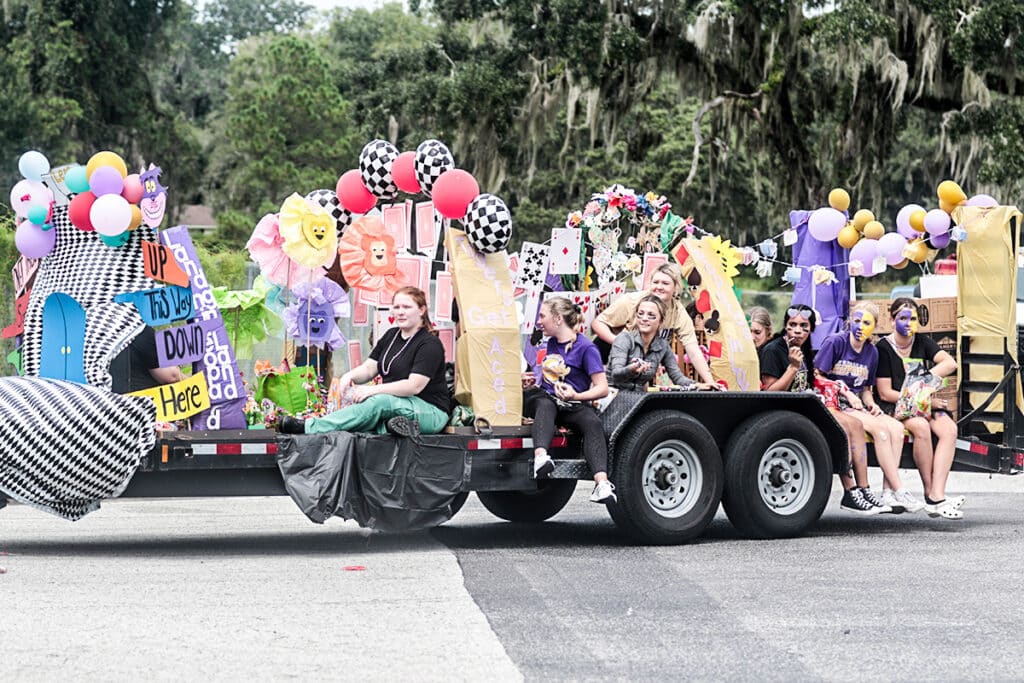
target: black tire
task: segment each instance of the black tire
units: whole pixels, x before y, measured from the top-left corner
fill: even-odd
[[[536,523],[545,521],[563,509],[574,493],[577,481],[573,479],[539,480],[536,489],[527,491],[478,491],[477,496],[486,509],[499,518],[513,522]]]
[[[733,432],[725,451],[725,488],[723,506],[731,522],[745,536],[758,539],[788,538],[801,534],[821,517],[831,492],[832,464],[828,444],[818,428],[806,417],[786,411],[772,411],[749,418]]]
[[[659,410],[642,416],[628,430],[617,446],[614,473],[618,502],[608,506],[610,514],[618,526],[638,542],[663,545],[684,543],[701,534],[714,517],[721,499],[724,477],[720,451],[711,433],[690,415],[671,410]]]

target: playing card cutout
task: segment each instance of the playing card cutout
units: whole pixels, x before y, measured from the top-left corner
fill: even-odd
[[[548,245],[531,242],[524,242],[519,253],[518,262],[518,267],[514,284],[516,288],[527,290],[536,289],[542,287],[549,271],[550,249]]]
[[[452,283],[452,274],[449,272],[438,272],[436,278],[434,319],[438,321],[451,321],[453,309],[452,305],[454,297]]]
[[[382,208],[382,218],[384,226],[384,232],[392,237],[394,241],[394,248],[397,252],[409,248],[409,218],[407,215],[405,204],[398,204],[384,205]]]
[[[416,237],[417,251],[429,255],[436,253],[439,240],[440,226],[441,222],[432,202],[420,202],[415,205],[416,231]]]
[[[349,367],[350,370],[362,364],[363,361],[361,343],[359,340],[349,340],[347,346],[347,351]]]
[[[369,306],[361,300],[360,295],[363,290],[356,290],[356,295],[355,300],[352,305],[352,323],[353,327],[365,327],[369,325]]]
[[[645,253],[643,269],[642,286],[643,290],[649,290],[651,283],[651,279],[656,269],[668,262],[668,255],[660,253]]]
[[[452,328],[439,328],[437,331],[439,339],[444,347],[445,359],[446,362],[454,362],[455,358],[455,330]]]
[[[380,340],[384,334],[390,329],[395,326],[395,319],[390,310],[386,308],[380,308],[376,310],[375,319],[375,325],[374,340]]]
[[[580,228],[554,228],[552,234],[550,252],[550,273],[558,275],[565,274],[578,274],[582,236]]]

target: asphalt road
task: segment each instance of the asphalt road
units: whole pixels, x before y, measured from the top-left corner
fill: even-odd
[[[630,546],[582,486],[566,509],[546,525],[525,526],[498,522],[472,498],[454,520],[433,532],[398,536],[370,534],[340,520],[321,527],[309,523],[286,498],[112,502],[75,525],[17,505],[0,513],[0,668],[7,680],[168,678],[297,678],[448,680],[847,680],[860,677],[895,680],[1019,680],[1022,654],[1024,479],[974,477],[954,490],[969,493],[965,521],[951,522],[913,515],[860,518],[838,511],[836,495],[821,522],[805,538],[757,543],[739,538],[721,514],[697,543],[670,548]]]

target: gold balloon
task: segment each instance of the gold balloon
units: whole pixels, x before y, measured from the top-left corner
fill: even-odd
[[[132,204],[130,207],[132,214],[131,221],[127,229],[128,231],[132,231],[141,225],[143,216],[140,207],[137,205]]]
[[[937,189],[937,194],[940,201],[944,201],[954,206],[959,204],[967,199],[966,195],[958,184],[951,180],[945,180],[940,183]]]
[[[885,233],[885,228],[879,221],[870,221],[864,226],[863,233],[866,238],[879,240]]]
[[[102,151],[93,155],[89,160],[86,167],[87,178],[91,178],[91,176],[96,169],[102,166],[112,166],[118,170],[123,179],[127,176],[127,168],[123,159],[115,153],[110,151]]]
[[[873,212],[867,209],[861,209],[854,214],[853,221],[853,225],[858,231],[862,231],[869,222],[877,220]]]
[[[831,190],[828,196],[829,205],[833,208],[839,211],[846,211],[849,207],[851,199],[848,193],[844,189],[836,188]]]
[[[852,224],[848,224],[842,228],[837,237],[838,244],[842,247],[848,249],[852,248],[860,240],[860,234]]]
[[[926,210],[917,210],[912,212],[908,218],[910,226],[917,232],[924,232],[925,230],[924,222],[926,215]]]
[[[948,202],[944,200],[939,200],[939,208],[943,211],[947,213],[951,214],[956,207],[964,202],[954,203]]]
[[[902,269],[906,268],[909,263],[909,259],[905,258],[903,260],[896,264],[892,266],[894,268],[898,270],[902,270]]]
[[[918,264],[922,263],[926,260],[928,253],[928,249],[927,245],[923,239],[917,239],[909,242],[903,253],[906,258],[913,262]]]

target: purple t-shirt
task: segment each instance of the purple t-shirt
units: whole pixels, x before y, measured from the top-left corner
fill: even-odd
[[[857,394],[865,387],[871,387],[875,385],[878,362],[878,350],[871,342],[865,342],[860,352],[856,352],[850,344],[849,333],[843,332],[831,335],[824,340],[814,359],[814,367],[833,380],[841,380]]]
[[[592,386],[591,375],[600,372],[605,372],[599,350],[585,335],[578,334],[575,340],[561,344],[553,337],[548,340],[546,354],[539,369],[541,388],[554,396],[554,388],[552,380],[567,382],[577,392],[584,392]],[[566,348],[570,343],[572,348],[566,352]]]

